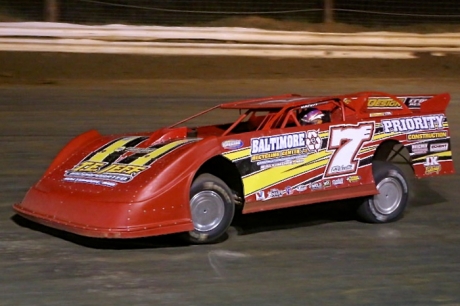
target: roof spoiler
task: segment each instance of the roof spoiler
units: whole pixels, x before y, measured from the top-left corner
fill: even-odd
[[[424,102],[420,105],[420,111],[426,113],[441,112],[445,112],[446,108],[450,101],[450,94],[448,93],[444,93],[435,96],[432,98]]]

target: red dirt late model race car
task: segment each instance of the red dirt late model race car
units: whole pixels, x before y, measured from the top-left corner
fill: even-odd
[[[311,97],[292,94],[221,104],[166,128],[149,133],[103,136],[93,130],[74,138],[57,156],[41,179],[30,189],[21,203],[14,205],[14,210],[23,217],[51,227],[89,237],[131,238],[181,233],[192,243],[207,243],[221,240],[229,227],[236,211],[240,210],[242,214],[355,197],[359,202],[356,215],[365,222],[380,223],[393,221],[401,217],[408,201],[408,184],[402,171],[392,162],[395,156],[407,156],[403,159],[411,165],[417,178],[454,173],[448,123],[444,112],[451,98],[448,93],[433,95],[394,95],[378,92],[362,92],[346,95]],[[193,121],[216,111],[236,114],[230,123],[199,125],[190,125]]]

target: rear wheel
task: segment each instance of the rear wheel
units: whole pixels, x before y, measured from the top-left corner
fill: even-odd
[[[401,218],[408,202],[408,184],[401,170],[392,163],[383,161],[374,161],[372,166],[374,179],[379,194],[366,198],[357,211],[360,218],[367,222],[374,223],[385,223],[395,221]]]
[[[235,211],[235,207],[231,190],[221,179],[213,175],[205,173],[197,177],[193,183],[190,192],[190,205],[191,215],[194,226],[194,230],[187,233],[185,238],[190,242],[199,244],[216,242],[224,238],[228,228],[232,222]]]

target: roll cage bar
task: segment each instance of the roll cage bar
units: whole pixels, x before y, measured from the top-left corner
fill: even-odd
[[[277,103],[276,107],[268,105],[271,102],[265,98],[242,101],[217,105],[182,120],[168,127],[173,128],[193,119],[219,108],[224,109],[239,109],[241,115],[223,132],[222,136],[230,134],[235,127],[251,114],[257,112],[264,111],[269,112],[258,125],[254,130],[268,130],[272,128],[283,128],[287,126],[288,122],[294,122],[297,126],[301,125],[292,111],[332,103],[331,113],[339,110],[341,113],[340,117],[342,121],[346,121],[346,109],[350,110],[354,113],[366,111],[367,103],[365,103],[370,96],[379,96],[388,97],[398,101],[400,100],[395,96],[387,93],[379,92],[359,92],[353,94],[338,96],[312,98],[306,97],[303,100],[299,99],[294,102],[283,104]],[[298,95],[285,95],[272,98],[296,99],[302,97]],[[409,110],[405,104],[401,103],[402,109]],[[267,105],[263,105],[263,101],[267,101]],[[254,107],[250,107],[251,103],[254,103]],[[240,104],[241,108],[238,107]]]

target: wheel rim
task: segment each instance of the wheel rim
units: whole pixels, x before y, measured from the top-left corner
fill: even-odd
[[[224,217],[225,211],[225,204],[222,198],[215,192],[206,190],[207,191],[201,191],[194,195],[190,201],[191,211],[192,218],[195,229],[199,231],[209,231],[217,227],[221,222]]]
[[[379,194],[374,196],[373,202],[375,208],[379,213],[388,215],[394,212],[400,205],[403,194],[402,186],[397,179],[390,177],[384,179],[378,183],[377,188]]]

